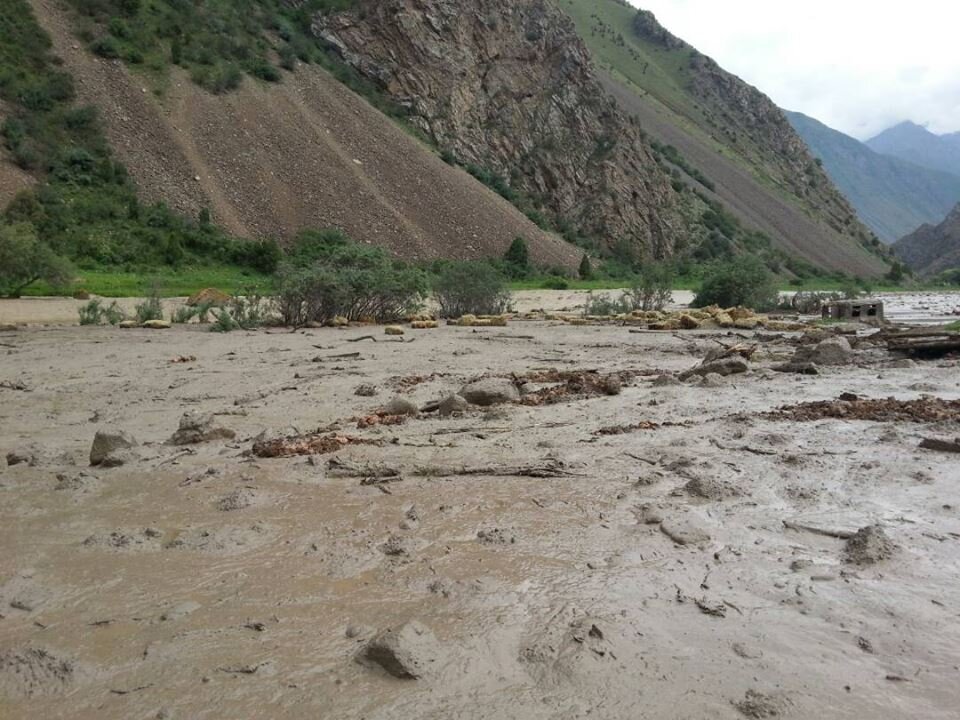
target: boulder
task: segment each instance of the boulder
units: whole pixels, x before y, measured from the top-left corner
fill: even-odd
[[[118,327],[122,329],[132,329],[138,327],[138,323],[133,320],[124,320],[118,323]]]
[[[454,394],[441,401],[439,405],[439,413],[441,417],[448,417],[460,413],[466,412],[469,406],[468,402],[465,398],[458,394]]]
[[[385,329],[385,334],[391,336],[400,336],[406,334],[403,328],[399,326],[394,325],[392,326],[387,326]]]
[[[236,433],[215,423],[213,414],[191,411],[182,415],[177,432],[171,438],[170,443],[174,445],[188,445],[224,439],[235,439]]]
[[[609,396],[616,396],[621,394],[622,390],[622,381],[619,375],[612,374],[602,378],[600,385],[602,391]]]
[[[172,326],[172,322],[165,320],[149,320],[142,324],[143,328],[155,330],[170,329]]]
[[[427,329],[435,329],[439,327],[438,322],[434,320],[416,320],[411,322],[411,328],[420,330]]]
[[[363,397],[375,397],[378,393],[378,389],[373,384],[361,384],[355,388],[354,393],[356,396]]]
[[[790,361],[790,362],[774,366],[772,369],[777,372],[810,375],[820,375],[819,370],[815,364],[810,362],[804,362]]]
[[[503,403],[514,402],[520,399],[520,394],[516,386],[511,380],[504,378],[487,378],[464,386],[459,393],[469,404],[481,406],[490,406]]]
[[[440,659],[437,639],[428,627],[417,621],[412,621],[395,630],[386,630],[371,640],[362,653],[361,660],[378,665],[391,675],[401,679],[419,679],[435,667]]]
[[[701,545],[710,541],[710,534],[704,529],[692,522],[683,518],[677,519],[664,519],[660,526],[661,531],[668,537],[676,543],[680,545]]]
[[[129,434],[121,430],[104,429],[97,432],[91,447],[89,459],[92,466],[114,467],[128,462],[135,454],[124,452],[136,447],[138,442]]]
[[[812,347],[802,347],[798,349],[793,358],[793,362],[810,362],[820,366],[837,366],[851,364],[853,357],[853,352],[849,342],[844,336],[834,336],[823,341]]]
[[[383,409],[383,414],[394,416],[416,416],[420,413],[418,405],[408,399],[400,397],[396,397],[389,402]]]
[[[655,387],[677,386],[681,384],[679,380],[675,376],[667,374],[661,374],[655,378],[652,384]]]
[[[678,319],[680,328],[690,330],[699,328],[701,324],[700,320],[697,319],[688,314],[681,314]]]

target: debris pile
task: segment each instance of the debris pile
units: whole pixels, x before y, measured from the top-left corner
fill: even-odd
[[[879,399],[860,398],[856,396],[842,396],[838,400],[817,401],[782,407],[775,411],[765,414],[767,418],[805,422],[831,418],[849,420],[862,420],[880,422],[909,422],[924,423],[960,420],[960,400],[948,400],[932,397],[925,397],[913,400],[899,400],[895,398]]]
[[[370,440],[332,433],[316,433],[303,435],[260,440],[255,442],[252,449],[254,455],[263,458],[277,458],[304,455],[331,454],[351,445],[378,445],[378,441]]]
[[[530,406],[550,405],[562,402],[600,396],[608,396],[619,395],[624,384],[631,382],[637,373],[630,371],[623,371],[606,374],[593,370],[581,371],[564,371],[552,369],[513,376],[517,383],[545,384],[551,386],[527,393],[521,399],[522,404]]]

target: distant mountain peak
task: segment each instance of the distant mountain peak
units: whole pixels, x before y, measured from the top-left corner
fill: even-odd
[[[898,124],[882,132],[875,137],[866,141],[866,145],[876,152],[909,161],[927,168],[947,172],[960,176],[960,135],[937,135],[925,127],[909,120]]]

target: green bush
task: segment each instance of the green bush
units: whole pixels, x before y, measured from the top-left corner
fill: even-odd
[[[497,315],[506,311],[510,303],[510,295],[506,288],[506,278],[495,268],[487,262],[468,261],[448,263],[439,268],[433,283],[434,296],[439,307],[441,316],[445,318],[458,318],[468,314],[479,315]]]
[[[633,282],[626,295],[632,310],[661,310],[673,301],[672,291],[675,278],[672,268],[664,263],[655,263],[644,266],[639,275]]]
[[[0,225],[0,296],[18,297],[22,291],[35,282],[43,280],[58,288],[67,286],[73,278],[74,270],[69,262],[55,253],[49,246],[38,239],[35,228],[29,222],[10,225]]]
[[[542,282],[541,286],[543,289],[560,290],[567,290],[570,286],[569,281],[563,277],[554,275],[547,278]]]
[[[692,304],[695,308],[716,305],[723,307],[742,306],[758,310],[763,310],[776,307],[778,299],[778,291],[775,277],[759,259],[751,256],[743,256],[730,261],[715,265],[707,271]]]
[[[101,321],[103,311],[101,305],[101,300],[97,299],[91,299],[85,306],[81,306],[78,310],[79,318],[79,324],[82,326],[95,325],[99,325]]]
[[[135,305],[135,319],[140,324],[150,321],[163,319],[163,306],[160,298],[160,294],[158,288],[153,288],[142,303]]]
[[[427,290],[426,276],[423,271],[393,259],[383,249],[354,243],[339,231],[307,231],[298,236],[277,273],[277,309],[283,324],[299,327],[311,322],[326,323],[339,316],[352,320],[369,319],[379,322],[396,320],[413,312],[419,307]]]
[[[591,291],[587,296],[584,307],[584,316],[613,316],[631,312],[633,308],[627,293],[623,293],[617,298],[609,294],[596,294]]]

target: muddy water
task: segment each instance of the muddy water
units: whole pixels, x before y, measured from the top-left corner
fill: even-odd
[[[956,364],[938,361],[911,368],[887,368],[885,356],[862,354],[859,366],[829,369],[820,377],[783,376],[764,369],[793,348],[765,344],[753,371],[714,388],[652,385],[655,371],[687,369],[725,337],[711,334],[630,334],[623,328],[516,323],[505,329],[444,328],[405,336],[414,342],[347,343],[369,329],[219,335],[183,327],[164,333],[83,328],[38,329],[3,335],[0,380],[22,381],[30,391],[0,390],[0,451],[37,445],[38,463],[0,468],[0,717],[727,718],[754,716],[765,708],[786,717],[954,718],[959,699],[960,629],[953,597],[960,574],[960,465],[956,456],[917,450],[920,437],[960,435],[956,423],[934,427],[834,420],[792,424],[756,416],[783,403],[833,398],[845,390],[878,397],[960,396]],[[541,407],[510,406],[445,420],[429,416],[393,427],[358,430],[344,419],[369,412],[398,393],[425,403],[486,372],[522,372],[541,367],[640,371],[622,394]],[[324,458],[257,459],[245,453],[262,430],[308,431],[337,421],[347,433],[384,443],[347,447],[338,458],[397,467],[404,480],[377,487],[327,473]],[[375,632],[417,619],[437,636],[422,680],[399,680],[355,660]],[[879,522],[899,549],[892,559],[867,567],[845,563],[843,539],[784,527],[785,520],[839,534]],[[112,470],[84,467],[94,432],[117,425],[139,439],[141,460]],[[562,460],[569,474],[554,478],[416,475],[421,466],[520,465],[550,458]],[[164,444],[190,408],[214,412],[239,438],[184,450]],[[702,544],[677,545],[663,531],[685,523],[710,535]],[[688,424],[600,437],[598,428],[644,421]],[[724,490],[710,500],[683,490],[690,480],[717,481]],[[239,489],[248,506],[223,511],[221,501]],[[354,396],[360,383],[376,384],[378,398]],[[197,356],[194,363],[171,364],[180,355]],[[665,522],[646,524],[651,511]],[[332,356],[360,351],[359,359]]]

